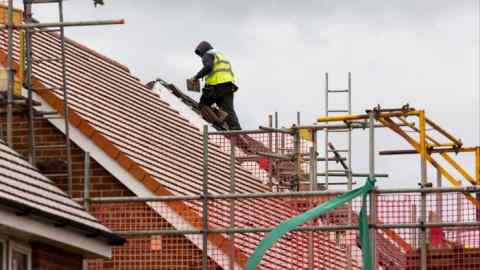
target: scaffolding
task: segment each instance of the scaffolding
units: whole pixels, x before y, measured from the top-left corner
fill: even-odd
[[[28,110],[28,161],[37,166],[36,152],[41,150],[50,149],[64,150],[66,158],[65,163],[66,173],[50,175],[45,176],[58,177],[67,177],[67,193],[72,195],[72,163],[69,118],[68,85],[67,71],[65,27],[124,24],[123,20],[90,21],[82,22],[65,22],[63,0],[23,0],[24,9],[23,16],[23,21],[19,18],[14,21],[15,13],[19,14],[23,12],[14,9],[12,0],[8,0],[7,7],[7,21],[0,27],[0,31],[8,30],[8,48],[6,106],[6,141],[9,146],[13,147],[13,105],[26,105]],[[63,119],[64,125],[65,143],[57,145],[42,145],[37,143],[35,139],[35,123],[36,119]],[[61,80],[58,84],[47,88],[38,86],[35,82],[35,69],[45,67],[41,64],[52,64],[58,64],[60,68]],[[35,35],[46,33],[58,37],[59,55],[53,58],[42,58],[42,52],[35,52]],[[34,92],[49,91],[62,97],[64,108],[60,111],[39,111],[34,108],[39,105],[34,99]],[[48,4],[58,4],[58,22],[40,23],[34,19],[32,9],[34,5],[45,5]],[[19,52],[16,63],[14,49],[16,45]],[[95,6],[103,2],[95,0]],[[26,94],[22,93],[22,87],[26,89]],[[18,80],[18,87],[16,87],[16,76]],[[18,45],[14,42],[18,38]],[[21,101],[15,104],[14,100]]]
[[[329,185],[328,177],[337,174],[347,178],[350,190],[353,177],[379,178],[387,175],[377,173],[375,167],[375,129],[382,128],[392,130],[411,145],[413,149],[380,151],[380,155],[419,154],[421,158],[421,188],[403,189],[378,189],[371,192],[369,201],[370,233],[375,269],[480,269],[480,224],[479,219],[480,147],[464,147],[462,142],[425,116],[425,112],[405,106],[397,109],[374,108],[361,115],[351,115],[351,80],[349,75],[347,115],[330,115],[335,110],[326,108],[327,115],[318,119],[319,124],[308,126],[295,125],[289,128],[278,128],[278,116],[268,126],[252,131],[203,132],[203,189],[199,194],[174,196],[101,198],[90,197],[89,156],[85,156],[84,206],[115,232],[130,238],[127,246],[114,249],[114,257],[110,260],[96,260],[89,263],[89,269],[153,269],[170,268],[181,260],[183,269],[242,269],[246,260],[263,236],[283,220],[339,195],[343,191],[318,190],[318,177],[327,177],[325,188]],[[8,83],[6,115],[7,142],[11,147],[13,135],[12,120],[14,109],[15,75],[20,76],[27,92],[26,102],[29,110],[29,138],[30,161],[35,163],[35,150],[42,146],[35,143],[34,121],[36,117],[59,117],[65,121],[66,153],[70,151],[67,72],[64,27],[77,26],[118,24],[124,21],[64,22],[62,0],[24,0],[24,23],[14,23],[13,0],[8,0],[8,22],[0,28],[8,31]],[[362,202],[357,199],[350,204],[318,218],[291,233],[269,253],[262,264],[262,269],[360,269],[361,261],[356,219]],[[230,172],[225,178],[230,192],[222,194],[210,194],[209,189],[209,151],[211,147],[220,148],[229,156]],[[364,174],[351,172],[351,133],[356,130],[369,130],[369,172]],[[61,67],[62,81],[50,89],[35,89],[35,66],[43,62],[56,62]],[[35,58],[35,35],[44,33],[59,35],[60,56],[55,59]],[[241,165],[271,188],[270,192],[243,193],[236,183],[237,163]],[[42,112],[34,110],[34,94],[38,91],[51,91],[64,98],[64,111]],[[59,3],[59,23],[37,23],[31,16],[32,4]],[[348,131],[348,152],[331,145],[328,135],[337,131]],[[450,154],[474,154],[475,173],[469,173]],[[326,172],[317,172],[318,162],[346,162],[342,172],[332,172],[326,164]],[[326,132],[325,157],[319,159],[316,138],[318,132]],[[427,173],[428,163],[437,170],[437,188],[428,182]],[[20,63],[15,65],[14,40],[18,35],[19,39]],[[69,186],[71,192],[71,160],[67,157]],[[451,183],[452,188],[441,187],[442,177]],[[441,139],[427,133],[431,128]],[[326,96],[335,91],[329,88],[327,82]],[[213,244],[215,239],[224,241],[223,245]],[[404,127],[418,135],[413,136],[406,132]],[[472,186],[461,186],[464,179]],[[171,236],[186,236],[182,241]],[[442,162],[435,157],[438,153]],[[271,211],[259,213],[263,209]]]
[[[283,151],[300,150],[296,155],[290,155],[288,161],[292,162],[292,156],[312,156],[310,144],[295,146],[295,132],[299,135],[303,128],[315,132],[331,129],[369,130],[369,168],[368,177],[375,178],[375,129],[381,128],[395,130],[419,126],[420,149],[414,148],[428,161],[433,159],[426,157],[433,153],[451,151],[453,146],[428,147],[426,132],[422,120],[443,135],[448,134],[424,115],[423,111],[405,106],[399,109],[387,109],[375,108],[362,115],[351,115],[339,117],[320,118],[319,122],[340,121],[344,124],[304,126],[277,129],[271,128],[249,131],[209,132],[204,128],[204,178],[202,194],[183,196],[161,196],[146,198],[86,198],[94,214],[118,233],[130,239],[142,239],[148,242],[150,247],[159,241],[164,243],[169,235],[185,235],[194,243],[202,253],[196,255],[202,266],[194,269],[244,269],[239,262],[251,253],[258,242],[281,221],[274,213],[260,214],[251,205],[276,205],[278,211],[286,211],[286,216],[293,216],[343,193],[342,191],[324,190],[314,190],[310,187],[294,191],[280,190],[264,193],[240,193],[237,189],[235,164],[249,162],[247,168],[262,181],[270,179],[268,173],[272,171],[268,164],[258,167],[264,157],[274,160],[284,160],[287,155]],[[375,269],[480,269],[477,259],[480,254],[480,230],[477,204],[473,203],[471,197],[480,191],[477,185],[463,187],[458,184],[453,187],[433,187],[429,185],[423,172],[426,166],[422,166],[421,188],[397,189],[376,189],[370,195],[369,205],[370,231]],[[287,236],[285,240],[269,254],[261,265],[262,269],[294,268],[299,269],[360,269],[361,261],[357,219],[362,200],[354,200],[351,205],[339,208],[299,228]],[[225,183],[230,186],[229,192],[224,194],[209,194],[209,147],[220,147],[230,158],[230,174]],[[192,223],[173,227],[164,221],[160,221],[146,224],[135,218],[141,216],[150,221],[157,215],[166,218],[168,205],[175,202],[184,202],[201,218]],[[149,265],[168,266],[168,259],[151,254],[146,257],[115,258],[107,263],[117,269],[126,269],[121,266],[130,259],[135,260],[139,269],[149,269]],[[268,152],[257,152],[256,158],[252,157],[255,147],[265,150],[271,138],[291,136],[280,153]],[[316,158],[306,159],[309,164],[301,164],[301,177],[313,180]],[[290,247],[296,247],[287,261],[275,265],[276,257]],[[478,152],[478,147],[466,147],[460,146],[455,148],[458,153]],[[209,240],[219,237],[225,240],[225,246],[218,247]],[[100,261],[90,262],[91,269],[103,269]],[[405,118],[409,121],[393,122],[400,127],[393,129],[392,118]],[[435,162],[439,174],[447,170]],[[419,117],[420,121],[413,124],[411,117]],[[248,147],[239,144],[256,141]],[[187,216],[193,214],[186,209],[182,215]],[[264,223],[251,221],[263,219],[268,216]],[[331,258],[325,257],[328,252],[333,254]],[[242,149],[249,149],[250,153],[244,153]],[[393,152],[381,151],[382,155]]]

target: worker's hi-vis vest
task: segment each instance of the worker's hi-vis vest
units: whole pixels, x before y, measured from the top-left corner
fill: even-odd
[[[212,71],[206,76],[205,81],[205,85],[216,85],[229,82],[235,83],[235,77],[233,72],[231,66],[230,62],[225,58],[223,54],[212,49],[206,52],[214,56],[214,65]]]

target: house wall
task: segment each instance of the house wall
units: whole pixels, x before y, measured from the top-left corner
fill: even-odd
[[[83,266],[82,257],[64,250],[48,245],[41,243],[31,243],[32,253],[32,270],[81,270]]]
[[[122,247],[113,247],[113,258],[106,260],[90,260],[88,269],[201,269],[201,251],[182,235],[169,235],[167,236],[141,237],[129,238],[126,244]],[[169,223],[144,203],[125,203],[123,204],[106,204],[92,205],[89,211],[105,225],[115,231],[174,229]],[[99,164],[92,159],[91,164],[91,186],[90,197],[112,197],[133,196],[135,195]],[[37,145],[60,145],[65,143],[65,136],[45,119],[35,120],[35,140]],[[28,118],[26,112],[15,113],[13,119],[13,148],[26,156],[28,152]],[[84,168],[84,152],[72,142],[73,192],[73,198],[83,198]],[[48,176],[47,171],[54,174],[66,173],[65,167],[48,161],[42,171],[62,189],[67,190],[67,179],[66,175]],[[65,148],[50,148],[48,149],[38,149],[36,153],[38,161],[66,160]],[[0,119],[2,126],[3,138],[5,138],[5,119],[4,114]],[[211,259],[209,263],[211,269],[220,269]]]

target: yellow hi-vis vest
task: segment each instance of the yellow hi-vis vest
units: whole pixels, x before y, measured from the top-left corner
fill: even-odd
[[[231,66],[230,62],[225,58],[223,54],[212,49],[206,52],[214,56],[214,65],[212,71],[206,76],[205,81],[205,85],[215,85],[230,82],[235,83],[235,77],[233,72]]]

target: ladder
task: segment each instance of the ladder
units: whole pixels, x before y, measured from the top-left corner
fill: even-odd
[[[352,140],[351,133],[352,129],[348,127],[343,129],[329,129],[328,126],[325,130],[325,137],[324,153],[325,157],[324,174],[324,186],[327,190],[330,185],[342,185],[347,184],[347,189],[352,190],[352,177],[351,150]],[[330,89],[329,84],[329,77],[328,73],[325,73],[325,114],[326,116],[351,114],[351,74],[349,71],[348,76],[348,89]],[[340,107],[331,108],[330,100],[330,95],[337,97],[341,95],[346,98],[345,107]],[[348,182],[332,183],[330,182],[330,176],[345,176]],[[341,141],[337,138],[333,143],[333,134],[329,133],[341,133],[346,134],[347,139],[343,138]],[[336,161],[333,161],[339,163],[341,168],[333,168],[331,158],[332,153]],[[337,149],[335,145],[342,147]]]
[[[50,174],[46,173],[47,177],[67,177],[68,195],[72,196],[72,158],[70,136],[70,130],[68,118],[68,113],[69,109],[68,102],[68,93],[66,65],[65,40],[63,9],[63,0],[24,0],[24,17],[25,23],[35,23],[32,14],[32,5],[37,4],[58,4],[59,26],[51,28],[39,28],[33,29],[27,28],[25,36],[26,71],[25,86],[28,92],[29,113],[29,154],[28,158],[31,163],[35,164],[37,159],[36,154],[38,150],[53,149],[58,149],[65,150],[67,168],[66,173],[56,173]],[[42,145],[35,142],[35,120],[42,119],[63,119],[64,123],[65,139],[65,143],[54,145],[50,145],[46,144]],[[60,80],[58,85],[42,89],[34,89],[32,83],[33,79],[34,67],[45,62],[54,63],[58,63],[60,67]],[[46,58],[36,55],[33,49],[34,45],[34,35],[44,32],[57,32],[60,49],[60,53],[54,57],[50,58]],[[63,99],[64,111],[63,115],[56,111],[40,111],[34,110],[33,101],[33,91],[53,91],[61,95]]]

